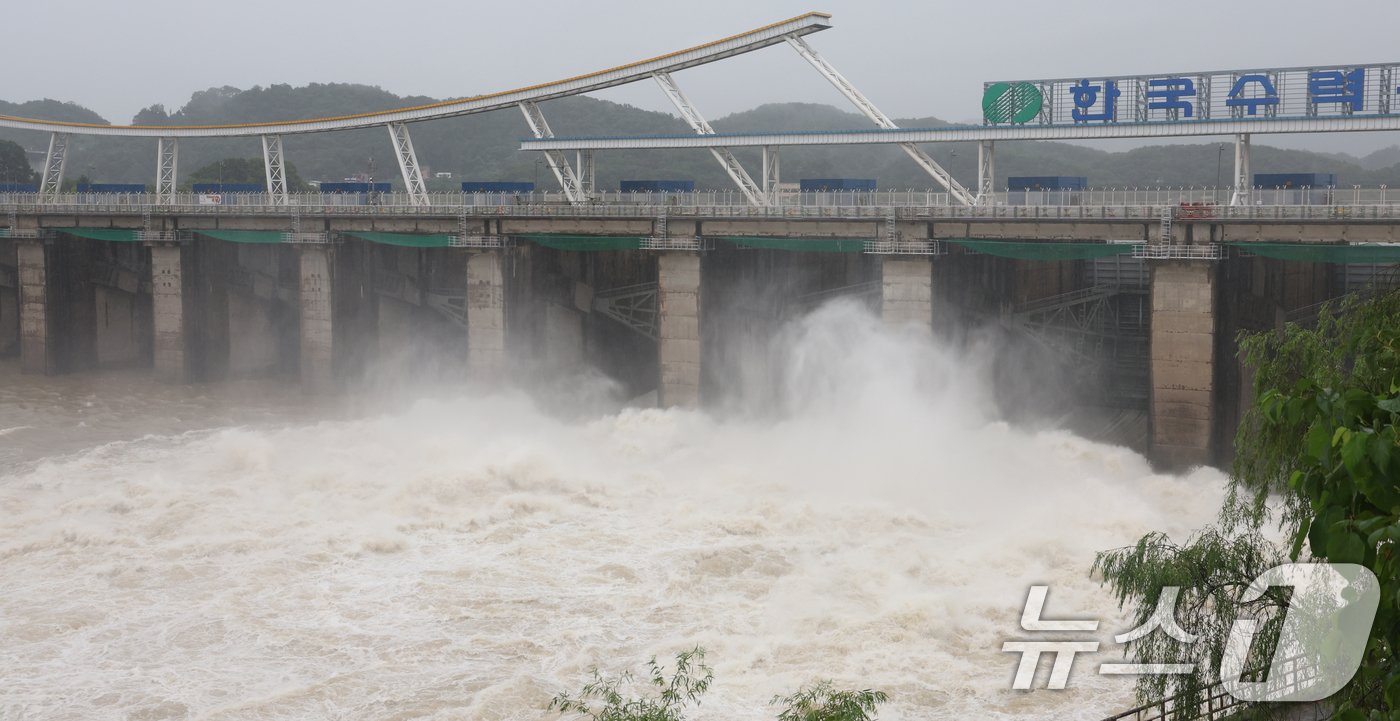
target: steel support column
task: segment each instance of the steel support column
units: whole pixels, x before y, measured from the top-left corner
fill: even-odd
[[[1251,192],[1253,184],[1251,168],[1251,143],[1249,134],[1238,134],[1235,140],[1235,147],[1233,192],[1230,205],[1238,206],[1251,204]]]
[[[277,206],[285,206],[289,204],[282,141],[281,137],[276,135],[266,135],[261,138],[262,142],[267,190],[271,204]]]
[[[587,201],[588,197],[578,174],[561,151],[545,151],[547,162],[557,179],[567,199],[572,203],[579,204]],[[535,138],[553,138],[554,134],[535,102],[521,102],[519,106]]]
[[[787,36],[786,41],[845,96],[858,110],[882,129],[892,130],[899,127],[880,110],[799,36]],[[912,143],[901,143],[900,147],[940,184],[948,191],[956,202],[966,205],[976,205],[976,198],[923,150]]]
[[[54,132],[51,136],[45,163],[40,196],[40,202],[56,202],[61,192],[66,161],[69,138],[67,134]]]
[[[178,138],[169,138],[163,137],[158,139],[158,161],[156,185],[156,201],[158,205],[171,205],[175,203],[178,157]]]
[[[994,141],[980,141],[978,152],[978,182],[977,205],[989,205],[993,203],[996,189],[995,180],[995,148]]]
[[[576,164],[580,178],[580,184],[585,198],[592,197],[596,187],[596,167],[594,159],[594,151],[585,149],[577,152],[576,157]]]
[[[411,206],[425,207],[429,205],[428,195],[406,123],[391,123],[387,127],[395,148],[395,153]]]
[[[678,110],[683,118],[698,135],[714,135],[715,131],[684,94],[669,73],[662,72],[652,75],[657,83]],[[752,205],[761,206],[768,204],[763,190],[754,181],[727,147],[711,147],[710,151]]]
[[[762,165],[763,193],[769,205],[776,205],[779,200],[778,192],[780,181],[780,150],[778,146],[762,146]]]

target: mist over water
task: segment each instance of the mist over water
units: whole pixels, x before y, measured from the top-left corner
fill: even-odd
[[[831,304],[789,326],[773,340],[779,373],[747,372],[754,402],[717,417],[696,411],[631,408],[600,414],[546,412],[524,392],[452,390],[371,414],[305,408],[296,402],[170,399],[96,388],[88,400],[108,406],[83,429],[72,424],[71,391],[50,390],[51,415],[20,409],[24,391],[0,397],[0,428],[5,464],[0,480],[0,665],[0,719],[541,719],[552,694],[581,685],[592,665],[614,672],[698,644],[707,648],[717,681],[693,718],[710,721],[773,718],[768,699],[818,677],[890,692],[881,719],[1099,718],[1133,704],[1131,680],[1094,675],[1098,662],[1121,654],[1110,636],[1131,628],[1087,571],[1097,550],[1129,544],[1150,528],[1183,534],[1215,515],[1224,477],[1209,468],[1181,477],[1154,474],[1140,455],[1057,431],[1027,431],[995,420],[981,352],[945,348],[916,333],[892,332],[854,305]],[[1100,617],[1105,653],[1078,661],[1069,691],[1012,692],[1016,656],[1000,652],[1002,641],[1028,637],[1018,626],[1027,586],[1050,583],[1047,617]],[[114,415],[129,433],[114,441]],[[607,393],[579,391],[591,404]]]

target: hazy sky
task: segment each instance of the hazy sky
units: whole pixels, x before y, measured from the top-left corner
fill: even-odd
[[[833,13],[833,28],[809,37],[810,42],[891,117],[935,116],[954,121],[980,118],[981,83],[988,80],[1399,61],[1400,0],[1177,0],[1151,3],[1126,0],[1002,0],[998,2],[796,2],[789,0],[709,0],[697,2],[594,0],[474,3],[419,0],[246,0],[205,3],[167,0],[7,2],[5,52],[13,68],[0,79],[0,98],[17,101],[47,97],[80,103],[119,123],[127,123],[138,109],[155,102],[177,109],[197,90],[226,84],[241,88],[278,83],[351,82],[377,85],[393,92],[448,98],[527,85],[595,70],[697,44],[815,9]],[[675,75],[689,96],[711,119],[769,101],[814,101],[847,107],[844,100],[789,48],[779,46]],[[657,110],[672,110],[657,87],[644,83],[596,94],[603,98]],[[1390,135],[1320,141],[1318,148],[1387,145],[1398,141]]]

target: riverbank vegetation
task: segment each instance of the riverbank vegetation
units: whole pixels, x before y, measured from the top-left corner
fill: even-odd
[[[1359,670],[1342,690],[1328,701],[1340,721],[1400,721],[1400,522],[1400,290],[1323,309],[1314,327],[1289,324],[1282,330],[1243,336],[1240,345],[1248,367],[1255,369],[1255,401],[1238,430],[1230,493],[1217,522],[1180,544],[1154,532],[1130,547],[1100,553],[1094,567],[1123,604],[1133,607],[1138,624],[1149,621],[1166,586],[1181,587],[1175,614],[1181,626],[1201,639],[1186,645],[1156,633],[1129,644],[1129,651],[1143,663],[1194,663],[1198,672],[1187,676],[1142,676],[1137,691],[1146,700],[1182,693],[1181,706],[1200,704],[1206,686],[1217,679],[1230,624],[1238,617],[1260,619],[1261,640],[1250,648],[1246,668],[1268,667],[1291,596],[1285,587],[1275,587],[1256,600],[1241,602],[1249,582],[1267,569],[1289,561],[1361,564],[1380,581],[1380,602]],[[1268,524],[1275,524],[1287,543],[1278,545],[1267,538]]]
[[[705,649],[697,647],[676,655],[673,669],[669,671],[654,658],[648,662],[642,678],[635,677],[630,671],[606,678],[596,668],[591,671],[591,680],[576,692],[562,692],[552,699],[548,708],[571,718],[592,721],[685,721],[686,713],[701,704],[701,698],[710,687],[714,677],[712,669],[705,663]],[[885,693],[872,690],[846,690],[836,688],[831,681],[823,680],[807,685],[788,695],[775,697],[771,703],[781,708],[776,721],[875,721],[877,707],[888,699]]]

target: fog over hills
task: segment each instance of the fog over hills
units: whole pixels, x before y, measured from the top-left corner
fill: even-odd
[[[1019,175],[1084,175],[1094,186],[1208,185],[1229,184],[1233,154],[1227,138],[1205,142],[1149,145],[1114,151],[1063,142],[1002,143],[997,147],[998,178]],[[183,107],[170,111],[157,104],[140,111],[132,123],[162,125],[252,122],[346,114],[436,102],[436,98],[397,95],[376,87],[352,84],[313,84],[305,86],[276,85],[245,90],[224,86],[195,93]],[[555,184],[540,156],[518,150],[518,141],[530,134],[519,113],[500,111],[412,125],[414,142],[425,171],[453,173],[453,181],[435,181],[439,189],[452,189],[462,180],[525,180],[549,189]],[[284,141],[289,159],[307,180],[337,180],[359,174],[372,174],[378,180],[398,181],[398,172],[385,131],[377,128],[324,134],[288,136]],[[789,147],[783,150],[783,179],[793,181],[806,177],[876,178],[883,188],[928,188],[933,182],[897,148],[888,146],[835,147]],[[1400,184],[1400,145],[1359,156],[1271,147],[1267,136],[1255,138],[1254,172],[1334,172],[1340,185]],[[559,135],[634,135],[690,132],[679,117],[588,97],[571,97],[546,102],[541,106]],[[716,162],[703,150],[674,151],[610,151],[596,156],[599,188],[615,187],[620,179],[693,179],[701,188],[728,188],[732,184]],[[70,148],[68,175],[106,182],[153,182],[156,145],[149,139],[79,137]],[[872,127],[864,117],[829,105],[802,103],[770,104],[711,120],[719,133],[788,130],[830,130]],[[257,138],[184,141],[180,149],[181,177],[220,158],[260,156]],[[16,103],[0,100],[0,114],[54,120],[106,123],[110,121],[79,105],[46,99]],[[926,145],[933,157],[967,185],[976,181],[976,146],[970,142]],[[36,166],[48,139],[41,133],[0,128],[0,137],[23,144]],[[895,119],[901,127],[924,128],[948,124],[936,117]],[[756,149],[737,149],[736,154],[754,173],[760,164]]]

